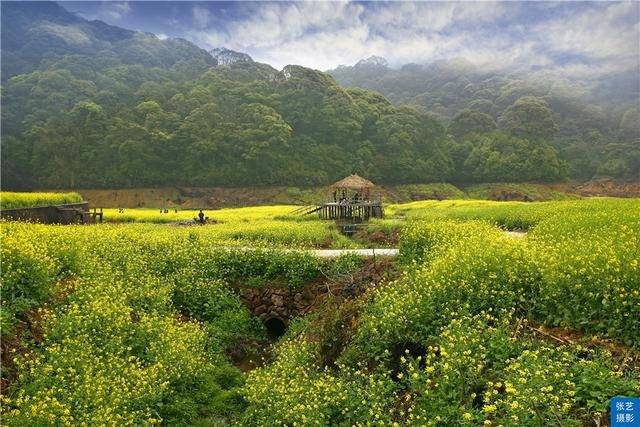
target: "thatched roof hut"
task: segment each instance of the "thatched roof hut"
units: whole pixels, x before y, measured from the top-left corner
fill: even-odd
[[[361,190],[374,188],[375,186],[372,182],[356,174],[352,174],[335,183],[331,185],[331,188],[336,189],[344,189]]]
[[[383,218],[384,212],[382,204],[379,199],[372,199],[370,192],[376,187],[372,182],[355,174],[353,174],[333,184],[329,187],[333,190],[333,200],[322,203],[318,205],[296,210],[304,215],[318,212],[320,219],[333,219],[358,223],[373,218]]]

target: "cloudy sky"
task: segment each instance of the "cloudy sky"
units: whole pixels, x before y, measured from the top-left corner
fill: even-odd
[[[474,3],[446,2],[223,2],[60,2],[64,7],[89,19],[98,19],[114,25],[154,33],[160,37],[183,37],[206,49],[222,46],[250,54],[255,60],[268,63],[277,68],[293,63],[324,70],[343,64],[349,65],[372,55],[383,56],[393,67],[412,62],[423,63],[444,58],[463,57],[481,66],[493,68],[550,69],[580,77],[640,68],[640,2],[478,2]]]

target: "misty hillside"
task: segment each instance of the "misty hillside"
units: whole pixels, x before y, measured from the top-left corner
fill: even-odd
[[[591,80],[570,80],[548,72],[510,73],[494,71],[484,71],[464,59],[441,60],[428,64],[407,64],[398,69],[392,69],[384,58],[372,57],[360,61],[353,66],[341,66],[328,72],[343,86],[363,88],[379,92],[396,104],[408,104],[447,123],[466,110],[488,114],[501,129],[506,125],[510,109],[519,99],[535,97],[549,106],[556,130],[546,137],[576,167],[571,174],[576,177],[587,178],[594,172],[592,165],[576,162],[577,153],[591,151],[593,156],[599,156],[603,147],[607,150],[621,150],[619,143],[636,141],[630,148],[633,153],[640,142],[640,115],[638,107],[640,96],[640,77],[634,72],[619,73]]]
[[[198,65],[202,68],[216,64],[215,59],[204,50],[182,39],[161,40],[152,34],[137,32],[106,24],[100,21],[89,21],[75,15],[53,2],[2,2],[2,71],[3,81],[15,75],[30,72],[40,68],[48,68],[58,58],[69,55],[81,55],[91,59],[98,66],[113,66],[119,64],[136,64],[148,67],[159,67],[166,68],[183,66],[188,62],[192,67]]]
[[[379,92],[394,103],[412,105],[447,122],[464,109],[473,109],[490,115],[497,121],[516,100],[525,96],[534,96],[545,100],[553,111],[556,121],[560,126],[558,135],[573,135],[579,130],[586,134],[594,130],[615,137],[619,131],[623,138],[639,131],[631,116],[637,117],[637,103],[640,96],[640,77],[634,72],[620,73],[593,80],[570,80],[548,72],[511,73],[496,71],[484,71],[462,58],[436,61],[428,64],[407,64],[398,69],[391,68],[383,57],[372,57],[360,61],[353,66],[341,66],[328,72],[344,87],[359,87]]]
[[[7,188],[54,187],[129,187],[166,185],[217,186],[258,185],[324,185],[354,171],[381,183],[555,181],[571,178],[584,180],[604,176],[634,180],[640,173],[637,108],[608,108],[589,102],[584,87],[551,85],[545,80],[524,80],[498,74],[482,74],[465,61],[446,61],[425,66],[411,65],[392,71],[381,57],[332,71],[332,75],[290,64],[280,71],[252,60],[248,55],[221,47],[210,53],[183,39],[161,40],[154,35],[136,32],[75,16],[54,3],[2,3],[3,71],[2,114],[2,179]],[[367,86],[373,91],[343,86]]]

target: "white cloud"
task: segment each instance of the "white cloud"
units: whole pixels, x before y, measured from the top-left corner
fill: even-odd
[[[126,1],[122,2],[103,2],[101,8],[100,15],[101,15],[108,20],[118,21],[122,19],[122,17],[128,14],[131,10],[129,3]]]
[[[617,69],[627,69],[637,63],[640,56],[638,41],[640,32],[639,3],[589,3],[567,8],[561,3],[548,3],[532,6],[526,3],[490,2],[371,3],[325,2],[277,3],[247,3],[245,17],[226,22],[224,26],[207,27],[212,21],[207,8],[193,7],[194,30],[187,34],[193,41],[207,48],[223,46],[248,53],[257,60],[279,67],[292,63],[327,70],[341,64],[351,64],[362,58],[374,55],[384,56],[395,67],[410,62],[427,62],[443,58],[462,57],[486,68],[556,68],[567,73],[583,73],[586,65],[592,71],[611,72]],[[528,15],[533,7],[541,14],[534,19]],[[557,65],[558,57],[570,58]],[[587,61],[587,65],[578,63],[581,58]]]
[[[545,35],[548,49],[563,51],[569,51],[582,54],[601,59],[621,54],[637,53],[638,45],[638,15],[640,8],[640,3],[613,3],[602,9],[592,9],[576,14],[570,14],[544,23],[535,28],[535,34]],[[635,24],[629,25],[624,21],[635,15],[636,19]]]
[[[540,41],[541,48],[553,55],[575,55],[581,59],[553,65],[554,71],[559,74],[584,79],[593,79],[626,71],[640,72],[640,3],[626,3],[611,3],[599,8],[593,8],[546,22],[536,29],[539,34],[549,34],[546,38]]]
[[[192,10],[192,17],[194,26],[199,29],[203,29],[208,26],[211,18],[211,14],[208,8],[205,6],[195,5]]]

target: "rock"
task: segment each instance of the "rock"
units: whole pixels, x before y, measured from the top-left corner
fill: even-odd
[[[305,289],[302,294],[305,300],[308,301],[312,301],[315,299],[315,295],[314,294],[311,290],[307,289]]]
[[[260,316],[262,314],[267,312],[267,306],[263,304],[263,305],[258,306],[255,310],[254,313],[256,316]]]
[[[246,288],[240,288],[239,291],[240,296],[247,299],[247,300],[251,300],[253,298],[254,294],[252,289]]]
[[[238,62],[253,62],[252,58],[248,54],[228,49],[223,47],[213,49],[209,52],[218,62],[219,66],[225,65],[229,65]]]
[[[274,294],[272,295],[271,296],[271,300],[273,304],[277,307],[283,307],[284,305],[284,297],[283,299],[282,295],[277,294]]]

